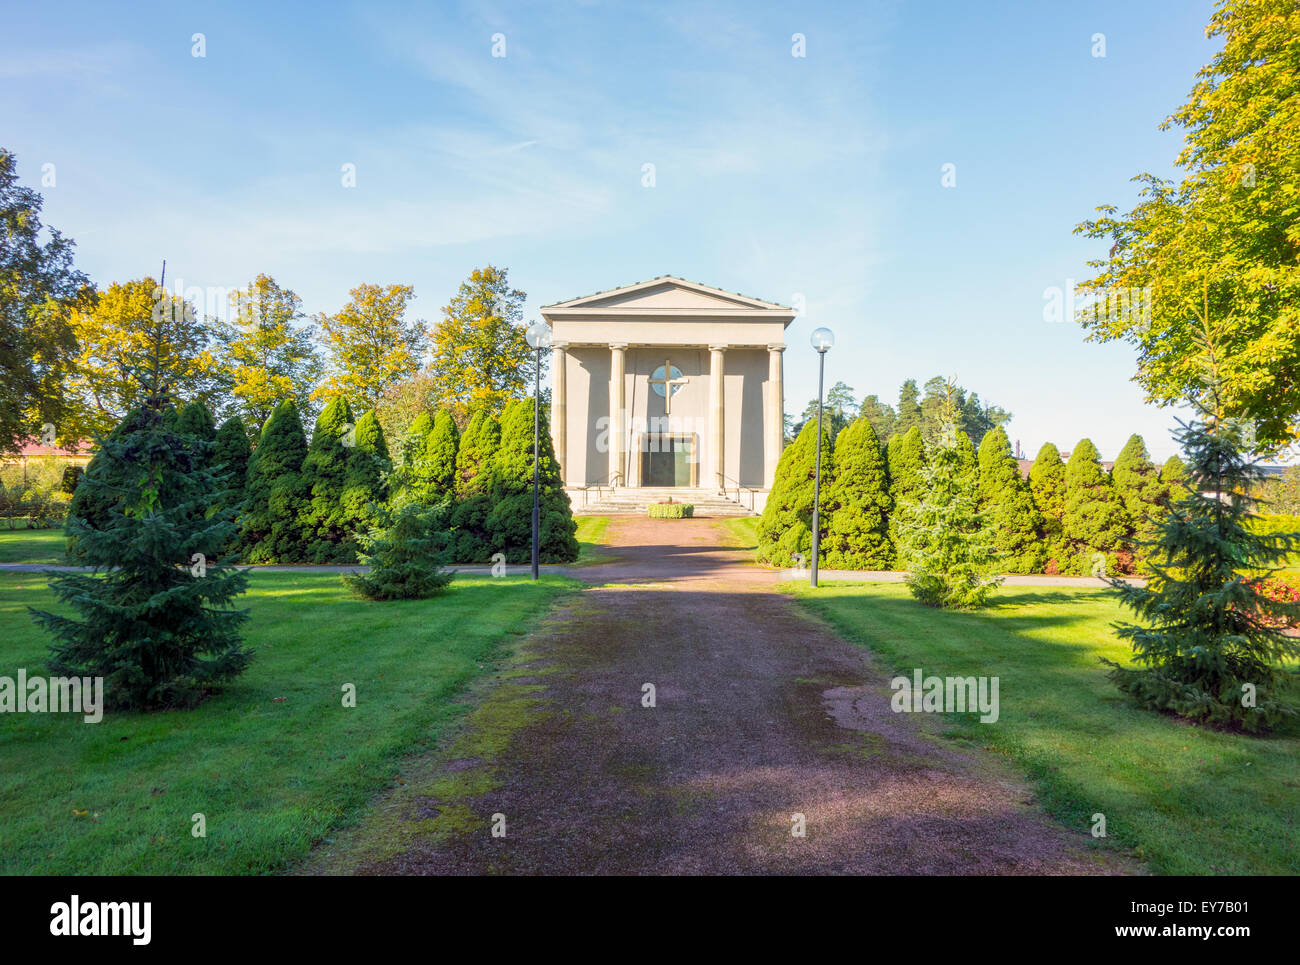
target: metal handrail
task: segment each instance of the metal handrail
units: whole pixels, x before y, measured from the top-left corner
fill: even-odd
[[[726,484],[729,480],[735,484],[736,496],[735,500],[738,505],[744,505],[741,500],[741,492],[743,491],[749,495],[748,504],[748,508],[751,512],[755,512],[754,505],[754,498],[760,491],[742,485],[738,480],[728,476],[724,473],[720,474],[724,485],[721,487],[724,498],[727,494],[727,488]]]
[[[601,499],[602,491],[607,488],[613,491],[616,487],[612,481],[617,477],[621,477],[621,473],[616,471],[608,474],[608,482],[585,485],[580,487],[568,487],[566,488],[577,489],[581,491],[583,495],[583,500],[582,504],[584,509],[588,504],[587,494],[591,490],[596,490],[597,494],[597,499]]]

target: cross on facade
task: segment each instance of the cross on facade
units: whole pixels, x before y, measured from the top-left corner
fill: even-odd
[[[670,362],[666,359],[663,368],[664,376],[661,380],[652,378],[647,381],[653,386],[662,385],[665,402],[665,414],[671,414],[671,398],[675,389],[687,383],[689,379],[685,377],[672,378],[672,368]]]

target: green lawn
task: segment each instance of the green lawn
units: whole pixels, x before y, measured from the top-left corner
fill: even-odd
[[[726,536],[726,545],[736,548],[751,550],[756,550],[758,545],[758,537],[757,530],[759,517],[725,517],[721,519]]]
[[[0,563],[20,563],[53,564],[62,562],[66,539],[61,527],[50,529],[20,529],[16,530],[0,529]]]
[[[585,565],[604,561],[610,555],[601,552],[600,547],[605,544],[605,533],[611,518],[603,516],[580,516],[575,518],[577,525],[576,537],[579,543],[579,556],[576,565]]]
[[[232,685],[194,710],[146,714],[108,714],[96,725],[72,715],[4,714],[0,727],[0,872],[8,874],[265,873],[291,868],[334,829],[353,822],[362,806],[393,778],[401,757],[428,747],[463,708],[449,700],[471,680],[491,670],[512,634],[522,634],[571,583],[554,576],[532,581],[461,577],[441,599],[395,603],[368,603],[351,598],[335,574],[252,573],[246,638],[257,654],[251,668]],[[51,597],[40,574],[0,573],[0,675],[14,676],[19,667],[43,676],[47,642],[26,613],[27,604],[50,605]],[[356,684],[357,707],[342,707],[342,686]],[[207,838],[192,837],[192,815],[206,816]]]
[[[915,603],[902,585],[837,583],[814,589],[789,583],[786,588],[851,639],[878,653],[886,671],[909,675],[917,667],[927,675],[999,676],[1001,716],[996,724],[980,724],[967,715],[954,715],[947,736],[987,747],[1007,757],[1033,781],[1046,808],[1070,828],[1089,829],[1093,813],[1105,814],[1109,840],[1129,848],[1157,872],[1173,874],[1300,874],[1300,727],[1293,723],[1267,739],[1217,732],[1138,708],[1106,680],[1099,656],[1125,662],[1130,651],[1115,639],[1110,623],[1125,616],[1108,591],[1046,588],[1002,588],[993,607],[977,614],[935,611]],[[1300,699],[1300,679],[1291,691]]]

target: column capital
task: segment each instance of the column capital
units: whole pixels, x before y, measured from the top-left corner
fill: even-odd
[[[783,353],[787,346],[783,343],[770,343],[766,346],[769,353]]]
[[[728,344],[722,343],[724,344],[710,344],[708,347],[710,351],[725,352],[729,348]]]
[[[611,342],[607,346],[614,351],[622,351],[627,349],[629,343]]]
[[[567,350],[570,343],[566,341],[552,341],[551,346],[553,349],[562,350]]]

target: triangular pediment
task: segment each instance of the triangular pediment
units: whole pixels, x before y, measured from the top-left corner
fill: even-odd
[[[740,310],[744,311],[769,310],[776,312],[790,312],[788,307],[711,287],[671,276],[662,277],[549,305],[544,309],[587,310],[614,309],[620,310],[679,311]]]

